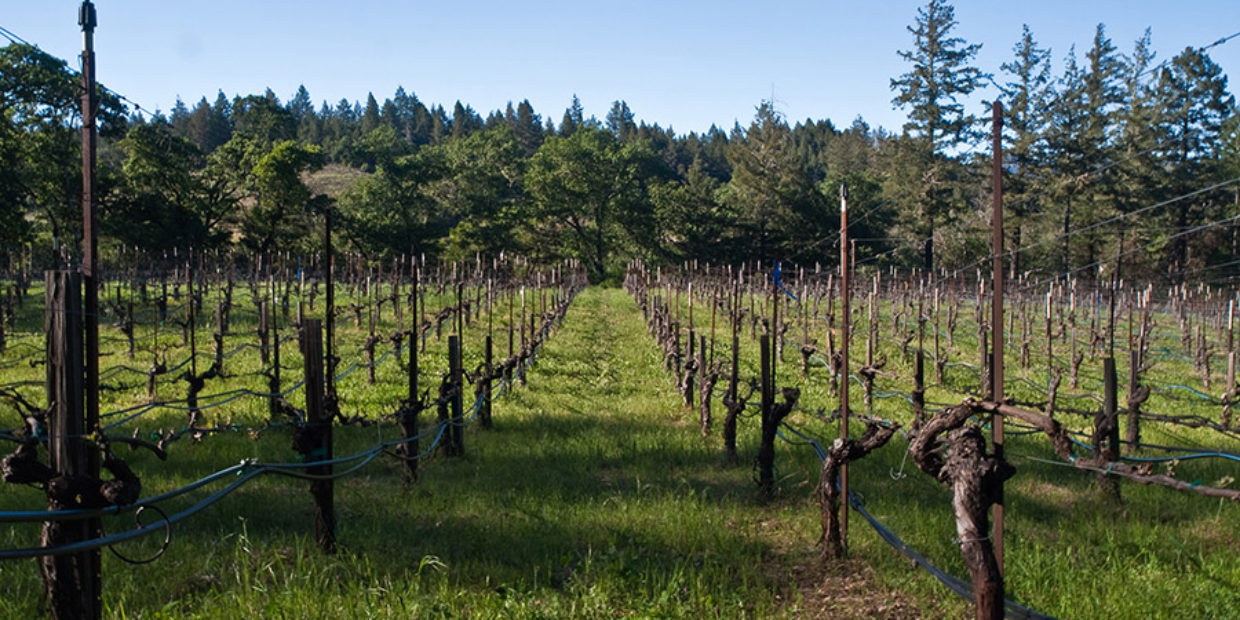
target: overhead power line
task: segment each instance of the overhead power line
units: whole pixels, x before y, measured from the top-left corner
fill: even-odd
[[[46,56],[64,63],[73,76],[81,76],[81,71],[74,68],[72,64],[61,58],[47,52],[38,45],[30,42],[7,28],[0,26],[0,35],[14,44],[25,45]],[[116,97],[120,100],[130,105],[139,113],[151,114],[150,109],[143,106],[138,102],[112,89],[97,83],[98,88]]]

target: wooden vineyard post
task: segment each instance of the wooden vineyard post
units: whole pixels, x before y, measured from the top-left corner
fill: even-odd
[[[1103,409],[1096,423],[1093,440],[1095,451],[1100,463],[1110,464],[1118,460],[1119,456],[1120,435],[1119,431],[1117,390],[1118,391],[1116,367],[1114,357],[1107,356],[1104,360],[1104,386]],[[1118,499],[1120,491],[1117,477],[1112,474],[1105,473],[1100,476],[1100,483],[1108,496]]]
[[[225,328],[225,319],[224,304],[221,302],[216,305],[215,321],[216,328],[213,335],[214,347],[214,363],[216,368],[219,372],[223,371],[224,336]]]
[[[760,358],[760,399],[761,435],[758,453],[759,485],[760,493],[765,497],[773,496],[774,484],[774,477],[773,470],[775,429],[767,427],[771,418],[770,412],[773,405],[773,387],[771,383],[771,345],[769,333],[764,333],[759,336]]]
[[[696,351],[696,337],[692,321],[692,295],[690,294],[689,298],[690,308],[689,319],[690,323],[688,331],[688,349],[685,364],[683,371],[682,394],[684,407],[691,410],[694,404],[694,378],[695,372],[698,368],[695,355]]]
[[[335,381],[337,362],[335,355],[335,281],[334,266],[335,260],[332,243],[333,215],[332,209],[328,207],[325,212],[324,232],[326,295],[326,307],[324,316],[325,330],[325,369],[326,377],[325,386],[326,408],[328,416],[335,416],[339,409],[339,403]]]
[[[737,417],[738,413],[736,403],[738,396],[739,348],[740,339],[735,320],[734,323],[731,352],[731,370],[729,380],[727,411],[725,418],[723,430],[723,436],[725,447],[725,457],[728,465],[735,465],[738,460],[736,449]]]
[[[133,360],[135,352],[134,323],[134,304],[131,298],[126,304],[123,316],[120,319],[120,328],[126,337],[128,346],[127,351],[128,359]]]
[[[530,323],[529,328],[530,336],[529,347],[531,359],[538,349],[540,344],[541,335],[536,333],[538,329],[537,326],[537,318],[535,309],[531,306],[531,312],[529,316]]]
[[[368,309],[368,336],[364,348],[367,365],[367,384],[372,386],[375,382],[375,348],[379,340],[375,333],[375,324],[379,313],[378,306],[378,298],[375,294],[370,297],[370,305]]]
[[[678,319],[673,318],[670,323],[670,332],[672,335],[672,350],[673,352],[672,359],[675,376],[679,378],[683,376],[683,362],[681,352],[682,348],[681,345],[680,324]],[[678,299],[673,302],[673,308],[678,308]],[[674,310],[677,314],[679,310]]]
[[[280,341],[278,325],[278,320],[275,315],[275,308],[264,304],[264,311],[269,309],[271,313],[270,320],[270,337],[272,342],[270,359],[271,363],[268,388],[269,396],[269,410],[270,416],[273,421],[280,415],[279,401],[282,395],[281,376]]]
[[[89,433],[84,416],[82,286],[83,279],[78,272],[48,271],[46,277],[47,394],[51,404],[48,451],[50,467],[58,474],[47,486],[50,510],[69,510],[87,508],[80,503],[80,495],[69,488],[68,481],[77,478],[93,478],[99,475],[97,464],[93,469],[82,437]],[[52,617],[60,619],[97,618],[101,616],[101,561],[99,549],[77,553],[42,557],[41,567]],[[51,521],[44,523],[41,544],[47,548],[89,540],[99,531],[99,519]]]
[[[263,365],[269,364],[269,338],[268,301],[263,301],[259,303],[259,311],[257,333],[259,340],[260,360]]]
[[[302,332],[302,345],[306,398],[307,435],[310,441],[304,447],[309,448],[304,457],[306,462],[327,461],[333,459],[332,440],[332,415],[326,410],[325,391],[323,331],[321,319],[306,319]],[[323,464],[308,468],[307,473],[313,476],[321,476],[327,478],[311,480],[310,490],[315,506],[314,534],[316,541],[325,553],[335,553],[334,485],[331,479],[333,465]]]
[[[5,296],[3,287],[0,285],[0,353],[4,352],[6,348],[6,324],[11,311],[9,301],[11,297],[12,288],[9,289],[10,293],[9,297]]]
[[[492,429],[492,382],[493,352],[493,340],[491,335],[485,337],[484,365],[484,374],[481,379],[484,383],[481,394],[482,399],[479,412],[479,419],[481,428],[488,429]]]
[[[464,456],[463,439],[463,374],[460,337],[457,333],[449,336],[448,344],[449,348],[450,380],[451,389],[450,396],[450,408],[451,412],[450,425],[447,435],[449,447],[447,454],[451,456]]]
[[[459,336],[463,334],[464,324],[467,314],[464,302],[464,284],[458,281],[456,288],[456,305],[454,315],[454,328],[455,334]]]
[[[401,413],[399,422],[403,440],[397,451],[402,458],[405,466],[405,481],[411,483],[418,478],[418,457],[420,453],[418,434],[418,417],[423,406],[419,392],[419,358],[418,333],[419,329],[418,298],[419,280],[417,272],[417,261],[416,256],[412,260],[414,275],[412,279],[411,304],[409,315],[411,324],[408,375],[408,390],[407,401]]]
[[[79,393],[84,389],[84,402],[80,408],[75,400],[72,409],[61,411],[82,422],[77,431],[83,434],[93,432],[99,424],[100,357],[99,326],[99,273],[97,243],[96,194],[97,133],[96,115],[98,111],[93,36],[98,21],[95,7],[90,0],[84,0],[80,6],[79,21],[83,34],[81,106],[82,170],[82,259],[80,280],[64,275],[47,277],[60,279],[61,289],[73,299],[64,299],[58,316],[50,318],[46,333],[50,338],[52,322],[74,322],[70,316],[83,309],[74,327],[63,323],[61,364],[73,359],[69,365],[60,369],[60,373],[73,373],[61,384],[67,387],[70,382],[82,386],[71,391]],[[53,611],[53,617],[99,618],[102,608],[101,552],[94,550],[77,555],[76,567],[79,572],[75,581],[76,595],[83,605],[63,616]],[[50,457],[53,468],[66,473],[71,471],[94,478],[100,476],[100,454],[71,444],[60,448],[69,461],[81,459],[72,464]],[[85,520],[81,525],[81,539],[102,536],[100,519]],[[70,430],[52,428],[53,435],[74,435]],[[47,355],[49,378],[52,377],[52,351]],[[56,560],[48,557],[43,566],[55,565]],[[78,304],[78,290],[84,291]],[[70,353],[70,345],[78,352]],[[49,403],[60,401],[49,398]]]
[[[914,412],[914,427],[919,426],[925,419],[925,395],[926,389],[924,377],[924,350],[920,343],[915,353],[914,382],[914,388],[911,395]]]
[[[697,365],[702,373],[699,390],[701,394],[698,402],[699,410],[699,425],[702,436],[708,436],[711,423],[711,395],[718,376],[717,366],[707,356],[707,339],[703,334],[699,339],[697,358]]]

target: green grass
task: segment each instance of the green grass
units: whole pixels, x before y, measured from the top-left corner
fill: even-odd
[[[1008,598],[1058,617],[1095,617],[1105,613],[1125,617],[1227,617],[1240,615],[1240,561],[1235,560],[1240,547],[1240,506],[1161,487],[1147,487],[1121,481],[1122,501],[1116,503],[1099,491],[1094,474],[1031,459],[1058,461],[1044,436],[1034,435],[1008,436],[1005,452],[1018,471],[1006,486],[1006,572]],[[898,435],[887,445],[851,467],[851,489],[863,495],[868,510],[938,566],[959,577],[968,577],[957,544],[949,491],[904,459],[908,442]],[[885,586],[911,594],[928,616],[963,615],[965,610],[949,591],[880,540],[859,516],[853,515],[850,526],[853,553],[872,563]],[[1214,384],[1207,390],[1189,360],[1178,353],[1180,332],[1173,317],[1158,314],[1151,356],[1156,365],[1141,378],[1146,386],[1182,384],[1216,396],[1224,384],[1215,329],[1208,330],[1214,345]],[[815,364],[808,380],[802,379],[799,366],[800,318],[793,309],[784,360],[778,367],[779,384],[801,387],[801,406],[811,410],[836,410],[839,401],[828,393],[825,367]],[[913,357],[904,358],[892,329],[891,302],[878,303],[880,330],[879,351],[890,359],[877,381],[875,392],[912,391]],[[1029,385],[1046,385],[1044,341],[1038,338],[1041,323],[1035,320],[1031,365],[1021,369],[1017,337],[1006,346],[1008,396],[1034,400],[1046,397]],[[1143,442],[1239,452],[1237,442],[1209,430],[1146,422],[1142,426]],[[820,463],[807,447],[778,446],[776,462],[785,496],[808,496]],[[939,386],[927,355],[927,403],[956,403],[977,391],[978,371],[967,366],[950,366]],[[1174,463],[1175,475],[1183,480],[1235,488],[1240,466],[1235,460],[1207,459]],[[1222,409],[1181,393],[1155,392],[1142,410],[1176,415],[1195,414],[1217,421]],[[1101,396],[1101,357],[1087,353],[1078,390],[1069,390],[1065,371],[1059,405],[1095,410],[1101,401],[1065,399],[1069,395]],[[977,363],[977,337],[970,303],[963,304],[950,362]],[[899,396],[875,399],[873,414],[909,425],[911,405]],[[796,412],[787,421],[816,435],[825,443],[838,432],[836,425]],[[863,300],[854,329],[853,372],[863,364],[868,321]],[[750,339],[748,322],[741,340],[743,377],[757,376],[757,342]],[[1092,417],[1061,413],[1057,418],[1076,430],[1092,431]],[[806,501],[805,518],[794,526],[816,533],[817,507]],[[1126,403],[1127,353],[1119,359],[1120,407]],[[864,411],[861,385],[852,383],[852,409]],[[697,305],[697,329],[708,329],[709,312]],[[1069,348],[1056,339],[1056,364],[1063,365]],[[821,322],[810,333],[825,347]],[[680,320],[687,323],[687,306],[682,292]],[[1166,456],[1166,452],[1143,450],[1141,456]],[[1088,339],[1087,315],[1078,337]],[[854,423],[854,437],[862,430]]]
[[[682,426],[679,408],[629,301],[618,291],[591,291],[579,298],[565,325],[544,348],[525,388],[518,388],[496,403],[494,431],[467,430],[465,459],[431,459],[415,486],[403,487],[397,462],[384,461],[337,483],[340,554],[324,557],[306,537],[311,527],[305,483],[262,477],[178,528],[166,556],[149,565],[129,566],[104,553],[108,615],[131,617],[266,617],[419,616],[613,617],[619,613],[643,616],[764,617],[780,613],[782,602],[774,597],[794,595],[770,560],[775,542],[760,526],[760,514],[781,509],[756,507],[747,469],[721,470],[718,448]],[[139,452],[130,461],[143,476],[147,494],[174,487],[243,458],[293,460],[286,433],[272,431],[255,440],[235,433],[172,445],[167,465]],[[0,617],[36,613],[42,589],[33,560],[1,564],[9,594],[0,603]],[[339,429],[336,453],[342,455],[395,435],[394,428]],[[347,412],[360,405],[350,394],[387,393],[389,404],[399,397],[398,379],[370,389],[360,385],[342,387]],[[39,506],[41,491],[1,486],[4,509]],[[37,528],[4,528],[1,545],[11,547],[32,545]],[[158,548],[157,540],[123,545],[125,554],[143,558]],[[129,521],[110,520],[108,532],[130,527]]]
[[[112,617],[691,617],[868,616],[875,610],[860,604],[824,611],[806,596],[805,583],[837,583],[815,567],[818,509],[811,496],[820,464],[805,446],[777,445],[778,495],[771,503],[758,502],[749,465],[756,450],[756,418],[741,420],[741,468],[724,468],[719,434],[701,438],[693,414],[685,411],[633,301],[617,289],[589,289],[577,299],[566,321],[543,349],[525,387],[517,387],[495,403],[495,430],[466,429],[464,458],[427,460],[415,486],[402,485],[399,463],[386,458],[335,484],[340,554],[323,556],[311,538],[311,502],[304,482],[271,476],[258,479],[175,529],[167,553],[149,565],[131,566],[104,552],[105,612]],[[1240,513],[1237,506],[1161,488],[1123,484],[1123,503],[1105,502],[1088,474],[1027,459],[1053,457],[1044,438],[1010,437],[1007,452],[1019,472],[1008,484],[1007,570],[1009,598],[1060,617],[1240,617]],[[943,569],[964,577],[947,490],[902,460],[907,442],[899,437],[852,468],[852,483],[872,513]],[[296,460],[286,428],[260,434],[229,433],[172,444],[166,464],[145,453],[122,452],[143,479],[145,495],[173,489],[247,457],[270,461]],[[881,541],[856,514],[850,532],[852,555],[875,571],[860,598],[910,600],[927,617],[964,616],[968,609],[958,598]],[[376,386],[367,385],[363,369],[348,376],[340,387],[346,415],[391,413],[404,391],[404,369],[391,357],[379,366]],[[0,617],[28,617],[39,613],[43,589],[34,560],[0,563]],[[779,369],[780,384],[801,384],[806,408],[835,408],[820,366],[803,382],[793,345]],[[1145,438],[1153,442],[1231,449],[1236,447],[1212,433],[1146,424]],[[257,426],[266,418],[266,402],[250,397],[207,412],[208,422]],[[393,426],[337,429],[336,454],[348,454],[397,435]],[[1180,462],[1177,476],[1210,483],[1237,472],[1234,461]],[[956,366],[927,399],[950,403],[977,381],[967,368]],[[0,511],[42,507],[41,490],[0,484]],[[882,345],[892,360],[877,389],[908,389],[909,364],[891,343]],[[141,376],[126,375],[126,389],[105,392],[104,411],[146,400]],[[0,548],[36,546],[39,526],[0,526]],[[430,336],[422,383],[431,386],[443,370],[446,345]],[[1195,385],[1179,359],[1159,363],[1150,381]],[[184,413],[162,411],[125,426],[144,431],[184,425]],[[969,310],[963,310],[953,361],[973,361]],[[347,323],[340,332],[344,365],[356,360],[364,331]],[[1205,412],[1206,407],[1157,395],[1145,407],[1153,412]],[[895,398],[876,400],[876,415],[908,421],[908,403]],[[485,320],[466,331],[466,367],[477,364]],[[159,549],[158,535],[117,548],[130,557],[147,558]],[[285,387],[300,377],[300,357],[292,341],[284,347]],[[210,382],[205,394],[241,386],[264,390],[261,376]],[[226,362],[232,373],[257,371],[257,352],[249,349]],[[41,378],[42,367],[0,369],[0,382]],[[791,422],[825,438],[835,428],[799,412]],[[756,344],[742,338],[744,379],[756,375]],[[124,362],[121,343],[110,342],[103,368]],[[11,408],[0,404],[0,429],[18,426]],[[35,332],[39,313],[28,306],[20,330]],[[105,521],[109,533],[134,527],[129,516]],[[168,379],[160,395],[181,397],[185,388]],[[251,333],[252,323],[238,315],[233,331]],[[169,513],[188,506],[197,496],[164,506]],[[202,328],[197,341],[208,350],[210,328]],[[506,354],[506,335],[496,337],[499,358]],[[506,308],[501,305],[496,329],[505,325]],[[42,402],[38,386],[22,391]],[[254,338],[237,335],[226,348]],[[162,339],[180,342],[166,327]],[[22,353],[14,348],[0,362]]]

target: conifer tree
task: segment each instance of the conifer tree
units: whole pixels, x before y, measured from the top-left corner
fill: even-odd
[[[800,250],[800,245],[812,241],[817,233],[831,228],[813,189],[813,182],[797,152],[791,131],[771,102],[763,101],[758,107],[754,120],[746,130],[735,130],[727,156],[732,168],[731,180],[724,189],[722,197],[733,217],[736,241],[760,260],[785,258]]]
[[[584,124],[584,112],[578,96],[574,93],[570,106],[566,109],[559,128],[559,136],[565,136],[570,135]]]
[[[380,118],[379,107],[376,99],[372,93],[368,93],[366,103],[360,121],[360,135],[364,135],[368,134],[379,126],[380,122]]]
[[[1023,25],[1021,38],[1013,47],[1014,58],[1000,67],[1008,75],[1009,79],[1001,88],[1005,111],[1005,152],[1008,174],[1004,181],[1005,203],[1013,216],[1009,226],[1012,232],[1011,248],[1020,248],[1024,240],[1024,229],[1030,216],[1041,211],[1040,193],[1037,187],[1036,171],[1041,167],[1044,148],[1043,136],[1047,121],[1045,111],[1050,96],[1050,51],[1038,46],[1028,25]],[[1010,266],[1012,277],[1021,272],[1023,253],[1015,253]]]
[[[623,142],[628,141],[635,136],[637,129],[634,119],[635,118],[633,113],[625,101],[621,100],[616,100],[613,104],[606,117],[606,127],[611,133]]]
[[[1235,112],[1233,96],[1227,92],[1227,78],[1217,64],[1205,53],[1193,48],[1186,48],[1159,71],[1156,88],[1162,114],[1161,130],[1166,148],[1163,159],[1174,164],[1169,190],[1173,196],[1180,196],[1201,188],[1215,175],[1219,162],[1225,121]],[[1176,202],[1171,230],[1182,233],[1198,222],[1217,219],[1220,210],[1209,208],[1224,202],[1218,194],[1207,194]],[[1182,271],[1204,258],[1190,255],[1190,236],[1175,237],[1168,259],[1175,278],[1182,278]]]
[[[1133,50],[1124,63],[1123,85],[1125,104],[1119,111],[1119,130],[1110,167],[1103,173],[1112,175],[1115,192],[1115,207],[1122,214],[1127,214],[1161,200],[1166,183],[1166,171],[1157,154],[1161,139],[1158,129],[1161,115],[1153,86],[1149,78],[1155,55],[1151,47],[1151,30],[1147,29],[1135,43]],[[1124,227],[1129,233],[1129,245],[1148,242],[1158,233],[1152,218],[1140,216],[1126,221]]]
[[[300,123],[303,117],[314,112],[313,105],[309,92],[304,85],[299,85],[298,90],[288,102],[286,106],[295,123]]]
[[[895,106],[908,109],[909,120],[903,131],[914,140],[908,146],[916,151],[913,157],[902,159],[902,165],[913,165],[922,171],[922,182],[928,186],[912,194],[918,201],[900,205],[905,216],[920,221],[918,236],[922,238],[925,269],[930,272],[934,265],[934,239],[936,227],[951,215],[947,198],[952,193],[939,186],[947,181],[945,175],[933,173],[945,167],[941,159],[947,156],[947,152],[972,138],[977,132],[976,117],[965,112],[962,99],[970,95],[986,76],[972,64],[981,44],[966,44],[964,40],[951,34],[956,25],[953,6],[945,0],[930,0],[925,8],[919,9],[915,24],[907,28],[914,38],[914,49],[897,52],[911,67],[908,72],[892,80],[890,86],[898,95],[892,100]]]
[[[516,139],[528,157],[537,152],[543,141],[543,128],[540,115],[536,114],[528,99],[524,99],[518,104],[512,126]]]

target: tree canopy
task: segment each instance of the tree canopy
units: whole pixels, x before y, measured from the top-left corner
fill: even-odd
[[[615,281],[627,260],[734,262],[753,259],[832,263],[838,256],[838,186],[850,186],[851,224],[861,258],[937,270],[967,266],[985,258],[991,169],[983,104],[998,100],[1005,106],[1003,178],[1013,273],[1080,274],[1119,255],[1126,273],[1178,281],[1239,259],[1240,125],[1224,73],[1203,48],[1189,48],[1159,63],[1149,30],[1123,54],[1100,23],[1084,51],[1046,49],[1027,26],[1014,35],[1010,58],[990,73],[976,64],[980,45],[959,37],[955,10],[948,0],[930,0],[911,17],[909,49],[896,52],[906,70],[891,79],[892,105],[907,112],[909,122],[896,133],[872,127],[859,116],[849,124],[810,118],[790,124],[773,101],[759,101],[749,122],[687,135],[641,120],[625,100],[612,101],[599,120],[574,95],[561,113],[536,109],[527,98],[485,113],[464,102],[425,103],[411,90],[317,104],[303,85],[282,102],[275,93],[203,96],[190,106],[180,100],[167,115],[130,114],[113,93],[101,87],[100,205],[105,241],[157,252],[186,247],[261,252],[318,250],[323,216],[335,212],[346,248],[377,260],[412,251],[447,260],[515,250],[539,258],[579,258],[595,281]],[[75,260],[80,208],[80,140],[77,130],[78,82],[69,66],[29,45],[0,47],[0,260],[21,252],[47,259]]]

